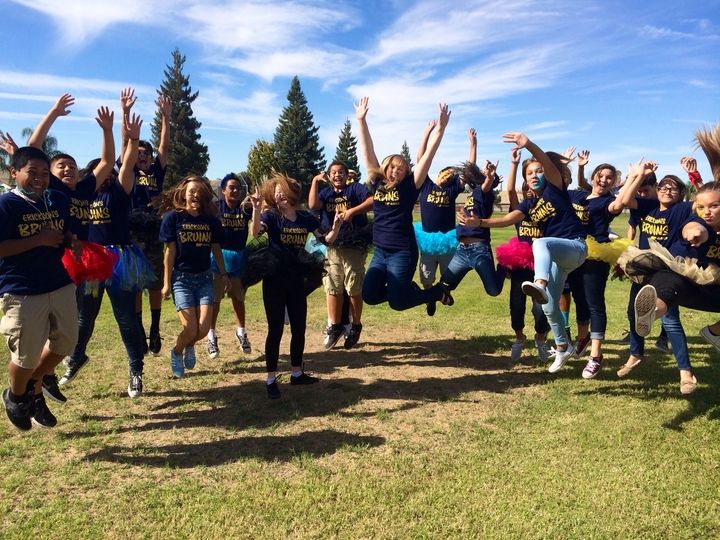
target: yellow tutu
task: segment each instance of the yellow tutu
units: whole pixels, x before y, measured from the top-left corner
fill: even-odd
[[[612,267],[616,265],[620,256],[628,247],[633,245],[632,241],[626,238],[618,238],[606,243],[598,243],[592,236],[587,236],[586,241],[588,249],[588,259],[604,261]]]

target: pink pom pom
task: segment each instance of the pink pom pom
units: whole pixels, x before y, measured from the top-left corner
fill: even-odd
[[[534,261],[532,249],[532,245],[526,242],[520,240],[515,236],[506,243],[496,247],[496,257],[499,264],[511,269],[520,268],[525,268],[534,269]]]

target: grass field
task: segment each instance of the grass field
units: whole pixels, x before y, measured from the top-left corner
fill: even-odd
[[[554,376],[538,363],[534,347],[528,346],[520,362],[510,362],[511,331],[506,290],[498,298],[488,298],[473,273],[459,286],[454,307],[440,306],[432,319],[420,308],[395,313],[386,306],[365,307],[363,332],[358,349],[324,351],[321,334],[326,320],[324,294],[317,290],[309,299],[306,369],[323,380],[311,387],[290,387],[288,355],[281,356],[280,401],[266,399],[263,351],[265,323],[259,286],[248,291],[248,329],[254,352],[244,357],[234,341],[230,302],[223,303],[219,327],[221,356],[213,361],[198,346],[198,367],[181,381],[170,378],[169,347],[180,326],[170,302],[162,312],[163,355],[146,358],[144,395],[135,401],[127,397],[127,360],[106,299],[89,349],[90,363],[66,390],[67,405],[50,404],[60,423],[55,429],[18,433],[4,420],[0,422],[1,538],[561,538],[720,538],[720,372],[717,352],[702,341],[696,332],[714,316],[685,310],[683,317],[699,387],[695,395],[681,396],[675,360],[652,347],[659,325],[648,342],[646,361],[624,380],[615,373],[627,357],[627,346],[617,343],[628,325],[626,310],[629,283],[609,282],[607,297],[609,324],[604,366],[597,379],[583,380],[580,375],[587,359],[575,360]],[[493,231],[495,245],[507,240],[512,230]],[[613,227],[624,232],[624,216]],[[289,351],[287,335],[280,351]]]

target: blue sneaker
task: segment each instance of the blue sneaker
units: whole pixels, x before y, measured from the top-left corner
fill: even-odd
[[[196,364],[196,356],[194,346],[186,346],[184,350],[184,354],[183,358],[184,362],[184,365],[186,369],[190,370],[194,368]]]
[[[171,348],[171,368],[172,372],[175,377],[180,378],[184,377],[184,371],[185,371],[182,354],[175,353],[174,348]]]

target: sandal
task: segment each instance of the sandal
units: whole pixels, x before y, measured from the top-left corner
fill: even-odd
[[[635,362],[631,364],[629,359],[617,372],[618,377],[625,377],[630,374],[630,372],[642,362],[642,358],[640,358]]]
[[[442,291],[442,296],[440,300],[441,303],[446,306],[451,306],[454,304],[454,300],[450,292],[450,289],[445,285],[441,283],[440,287]]]
[[[680,385],[680,389],[681,393],[685,395],[692,394],[697,388],[697,380],[695,376],[693,376],[691,381],[681,381]]]

